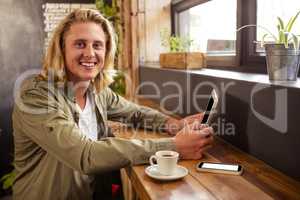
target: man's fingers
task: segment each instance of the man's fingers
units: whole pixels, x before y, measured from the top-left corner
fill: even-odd
[[[206,128],[199,130],[199,134],[201,138],[205,138],[211,136],[209,135],[213,135],[214,132],[212,128],[213,127],[206,127]]]
[[[197,160],[202,158],[203,157],[203,153],[199,151],[197,152],[195,152],[192,157],[192,159]]]
[[[199,119],[203,118],[204,114],[205,113],[200,113],[190,116],[192,118],[197,119],[201,118]]]
[[[200,129],[203,129],[209,127],[208,124],[200,124]]]
[[[199,122],[196,121],[194,122],[191,124],[190,123],[190,128],[193,130],[200,130],[201,126],[200,120]]]
[[[211,136],[207,138],[205,138],[203,139],[198,142],[196,146],[196,151],[198,151],[206,147],[207,146],[208,146],[212,145],[214,140],[212,136]]]
[[[186,126],[178,133],[183,134],[195,134],[195,139],[197,139],[197,135],[199,139],[209,137],[211,135],[213,135],[214,131],[212,128],[213,127],[203,126],[206,128],[200,129],[196,129],[196,124],[192,125]]]
[[[207,149],[210,148],[213,141],[213,131],[212,127],[202,126],[204,128],[200,130],[199,129],[193,130],[196,128],[191,125],[188,125],[183,128],[174,138],[175,138],[176,147],[182,156],[182,158],[186,159],[190,158],[191,159],[198,159],[202,157],[202,153]],[[195,127],[198,124],[194,124]]]
[[[199,130],[204,129],[210,127],[206,124],[201,124],[201,122],[199,121],[194,121],[193,123],[187,124],[186,123],[185,127],[188,127],[193,130]]]
[[[199,113],[197,114],[185,117],[183,120],[183,121],[185,125],[193,123],[197,121],[200,122],[202,121],[204,114],[205,113]]]
[[[199,148],[197,151],[198,153],[198,151],[202,153],[206,151],[208,149],[212,147],[213,147],[212,143],[209,143]]]

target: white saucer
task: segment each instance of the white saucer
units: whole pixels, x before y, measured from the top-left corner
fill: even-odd
[[[145,169],[145,173],[149,176],[155,179],[160,180],[174,180],[182,178],[188,174],[188,170],[184,167],[179,165],[178,164],[174,174],[172,175],[164,175],[160,174],[158,170],[158,166],[156,165],[150,165]]]

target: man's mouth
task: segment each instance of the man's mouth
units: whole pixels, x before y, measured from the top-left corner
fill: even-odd
[[[97,63],[98,62],[79,62],[80,65],[88,69],[92,69],[92,68],[96,67]]]

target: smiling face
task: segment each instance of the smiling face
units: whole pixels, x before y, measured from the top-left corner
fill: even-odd
[[[89,81],[95,78],[99,73],[103,67],[104,63],[106,48],[106,39],[105,34],[101,26],[93,22],[82,22],[73,24],[67,32],[64,38],[65,45],[64,50],[67,77],[69,81],[75,83],[83,81]]]

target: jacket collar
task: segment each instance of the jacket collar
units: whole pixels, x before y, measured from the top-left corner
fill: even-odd
[[[71,82],[66,82],[62,87],[63,91],[67,98],[74,103],[76,103],[75,94],[74,84]],[[92,95],[93,93],[93,97],[96,93],[96,88],[95,88],[93,83],[91,82],[88,87],[87,92],[91,93]]]

